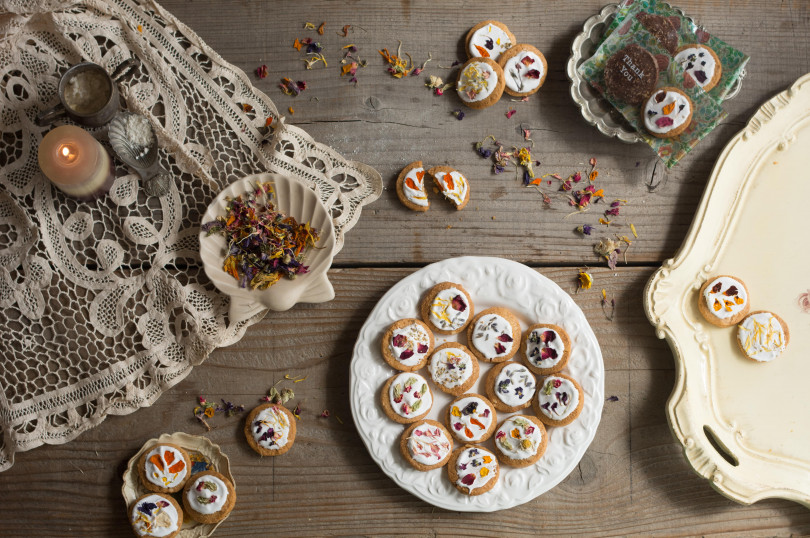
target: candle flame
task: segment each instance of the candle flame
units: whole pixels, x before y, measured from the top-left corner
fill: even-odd
[[[71,144],[61,144],[57,150],[58,153],[62,160],[67,164],[73,163],[78,156],[77,148]]]

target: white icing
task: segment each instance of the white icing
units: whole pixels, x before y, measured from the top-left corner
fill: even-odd
[[[537,328],[532,330],[527,339],[525,353],[528,360],[532,365],[538,368],[551,368],[557,365],[561,361],[565,351],[565,343],[558,332],[553,329],[547,327]]]
[[[784,329],[778,319],[769,312],[757,312],[746,317],[738,326],[738,338],[742,347],[750,358],[762,362],[766,362],[776,359],[785,349],[787,341]]]
[[[468,187],[467,180],[463,175],[456,171],[444,173],[444,172],[437,173],[437,177],[440,183],[442,192],[443,195],[457,205],[461,205],[465,199]],[[448,174],[452,180],[453,185],[451,189],[447,183],[447,178]]]
[[[562,420],[569,416],[578,406],[580,397],[579,392],[574,384],[569,380],[565,378],[554,376],[550,376],[545,379],[544,384],[537,393],[539,407],[542,413],[553,420]],[[558,386],[553,386],[558,382]]]
[[[188,474],[187,466],[180,451],[172,447],[160,445],[152,449],[147,455],[145,459],[145,476],[149,482],[157,486],[167,488],[173,488],[182,483]],[[160,466],[157,466],[152,460],[155,456],[159,458]],[[167,458],[167,454],[171,454],[174,458]],[[175,472],[170,471],[172,468]]]
[[[470,305],[466,295],[455,287],[451,287],[438,292],[431,303],[429,317],[430,322],[439,329],[446,330],[456,330],[463,326],[468,320],[470,313]],[[463,310],[456,310],[453,305],[453,299],[458,296],[462,300],[464,305]]]
[[[494,68],[488,64],[480,61],[476,61],[469,64],[464,68],[457,82],[457,92],[460,98],[466,102],[475,102],[483,100],[490,96],[495,89],[498,83],[498,75]]]
[[[690,47],[682,50],[674,57],[675,62],[679,63],[686,73],[690,75],[700,87],[704,87],[710,83],[714,76],[716,68],[716,63],[713,55],[707,49],[700,47]],[[702,71],[706,77],[697,74]]]
[[[490,452],[484,449],[477,447],[472,447],[464,450],[460,453],[455,465],[456,470],[458,477],[456,484],[467,488],[471,491],[482,487],[497,475],[498,467],[498,463],[496,457]]]
[[[473,57],[480,57],[485,56],[475,45],[482,47],[493,61],[497,61],[498,57],[512,46],[509,35],[500,27],[492,24],[488,24],[477,30],[472,35],[469,42],[469,54]]]
[[[133,528],[139,536],[151,536],[159,538],[170,535],[178,530],[178,522],[179,516],[175,506],[160,495],[154,494],[146,497],[139,501],[132,509],[131,518]]]
[[[504,69],[506,86],[514,92],[521,93],[527,93],[532,91],[539,87],[545,73],[545,69],[542,60],[536,53],[529,51],[522,51],[505,62]],[[534,70],[539,71],[539,76],[535,78],[527,75]]]
[[[389,345],[389,349],[392,354],[402,365],[410,367],[419,364],[430,350],[430,338],[428,333],[422,325],[413,323],[405,327],[393,330]],[[396,346],[395,342],[404,339],[404,344],[400,347]],[[414,353],[410,356],[402,357],[406,351]],[[426,351],[420,352],[420,347]]]
[[[389,399],[391,406],[395,413],[405,418],[412,418],[423,414],[431,407],[432,401],[432,395],[425,378],[418,374],[414,373],[402,373],[394,378],[389,388]]]
[[[531,421],[523,417],[517,416],[513,416],[508,419],[500,426],[495,435],[495,442],[498,448],[504,455],[513,460],[523,460],[535,456],[543,440],[543,430]]]
[[[747,303],[747,295],[746,290],[742,283],[730,277],[722,276],[712,280],[704,290],[703,297],[708,310],[716,317],[722,319],[727,319],[736,315],[746,307]],[[713,291],[719,283],[720,285],[719,291]],[[738,297],[741,302],[736,302]],[[736,294],[732,288],[736,288]],[[728,291],[730,295],[725,295]]]
[[[287,443],[289,439],[290,427],[288,415],[281,409],[275,406],[271,406],[259,412],[255,418],[252,427],[253,436],[258,446],[270,450],[275,450],[284,447]]]
[[[424,184],[425,169],[420,167],[410,170],[403,180],[402,188],[405,196],[408,201],[418,206],[427,207],[429,204]],[[416,187],[416,189],[412,188],[408,185],[408,179],[410,179]]]
[[[488,404],[476,396],[463,397],[452,405],[450,416],[450,425],[453,431],[461,438],[473,442],[481,441],[489,430],[493,421],[493,413],[490,409]]]
[[[433,425],[425,423],[416,426],[409,437],[407,446],[410,454],[414,461],[424,465],[434,465],[444,459],[452,451],[452,442],[447,436],[443,429]]]
[[[434,382],[449,389],[461,386],[470,378],[473,372],[473,358],[463,350],[455,347],[449,347],[434,352],[428,365],[428,369]]]
[[[215,476],[211,475],[203,475],[196,479],[186,494],[188,503],[191,508],[200,513],[208,515],[213,514],[221,510],[225,505],[227,501],[229,492],[227,486],[222,480]]]
[[[526,366],[516,363],[509,363],[498,374],[495,379],[494,390],[494,394],[506,405],[512,407],[524,405],[531,400],[536,389],[536,381],[534,375],[530,372]]]
[[[504,317],[496,314],[487,314],[478,319],[472,332],[473,336],[472,341],[473,346],[487,359],[491,360],[509,354],[514,344],[512,326]]]
[[[656,90],[648,99],[643,109],[643,119],[645,127],[651,132],[659,134],[667,133],[680,127],[689,119],[691,112],[691,105],[689,101],[685,96],[678,92],[662,90]],[[661,121],[665,118],[672,120],[672,125],[663,125],[659,126],[657,122]],[[664,113],[665,106],[670,110],[669,114]],[[664,93],[663,99],[659,102],[660,94]]]

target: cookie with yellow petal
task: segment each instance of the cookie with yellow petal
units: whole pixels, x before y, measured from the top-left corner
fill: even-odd
[[[718,275],[706,281],[700,289],[698,295],[698,307],[700,312],[709,323],[719,327],[730,327],[740,322],[748,313],[750,309],[749,294],[745,283],[737,277],[729,275]]]
[[[174,493],[181,490],[191,473],[191,463],[189,455],[182,447],[169,443],[161,443],[154,445],[141,456],[138,463],[138,471],[141,482],[147,490],[162,493]]]
[[[488,450],[476,445],[466,445],[455,450],[448,463],[448,478],[455,488],[462,493],[472,496],[481,495],[491,490],[497,483],[499,476],[499,464],[495,455]]]
[[[432,178],[435,185],[442,195],[454,205],[458,211],[462,209],[469,203],[470,196],[470,188],[468,180],[462,173],[450,166],[440,166],[429,169],[427,173]]]
[[[400,173],[397,179],[396,186],[397,195],[402,204],[409,209],[422,212],[428,210],[430,206],[425,186],[425,178],[426,172],[421,161],[416,161],[406,166]]]
[[[469,58],[483,57],[497,61],[502,54],[511,48],[516,41],[514,34],[510,31],[506,25],[500,22],[492,20],[487,20],[476,25],[468,31],[465,40],[465,48]]]

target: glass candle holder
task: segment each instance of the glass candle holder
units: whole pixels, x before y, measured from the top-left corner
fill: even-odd
[[[46,134],[39,147],[38,156],[39,167],[52,184],[68,195],[85,200],[94,199],[107,193],[115,178],[113,161],[109,154],[95,138],[82,128],[70,125],[58,126]]]

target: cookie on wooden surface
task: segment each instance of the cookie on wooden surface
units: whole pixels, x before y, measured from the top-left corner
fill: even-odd
[[[494,432],[497,422],[497,413],[488,398],[479,394],[469,393],[460,396],[451,402],[447,409],[445,419],[448,429],[455,438],[464,443],[480,443],[489,439]]]
[[[532,402],[534,412],[543,423],[548,426],[564,426],[574,421],[580,414],[584,405],[585,395],[580,385],[572,378],[564,374],[559,373],[544,378]]]
[[[444,392],[456,396],[463,394],[472,387],[479,377],[479,366],[477,360],[465,345],[454,342],[447,342],[436,348],[430,357],[428,363],[428,370],[434,383]]]
[[[522,346],[529,369],[533,372],[540,375],[547,375],[559,372],[567,365],[571,351],[571,341],[569,336],[563,328],[554,324],[536,324],[529,327],[523,335]]]
[[[186,513],[191,519],[200,523],[216,523],[221,521],[229,515],[235,505],[236,497],[234,486],[228,478],[216,471],[208,470],[196,474],[189,479],[183,491],[183,505]]]
[[[434,337],[428,326],[418,319],[407,318],[397,321],[390,326],[383,335],[381,345],[381,351],[384,359],[389,365],[398,370],[407,372],[420,370],[426,363],[434,345]]]
[[[501,462],[514,467],[526,467],[535,463],[541,458],[547,447],[548,439],[546,430],[542,422],[535,417],[527,415],[515,415],[506,419],[497,429],[495,435],[495,449]]]
[[[452,454],[453,444],[450,434],[441,423],[431,420],[424,420],[413,424],[404,431],[400,439],[400,451],[407,462],[417,470],[426,471],[444,466],[449,460]]]
[[[267,403],[258,406],[251,410],[247,417],[244,432],[249,446],[261,456],[277,456],[288,452],[293,446],[296,435],[296,420],[291,411],[279,404]]]
[[[500,65],[489,58],[471,58],[461,68],[456,83],[457,93],[463,104],[474,109],[484,109],[498,102],[504,92],[505,84],[504,72]]]
[[[673,87],[663,87],[655,91],[646,101],[641,110],[642,120],[647,131],[657,138],[670,138],[678,136],[687,129],[691,122],[693,114],[693,104],[689,97],[680,89]]]
[[[700,289],[698,295],[698,307],[700,312],[709,323],[719,327],[729,327],[737,324],[747,315],[750,309],[749,294],[745,283],[737,277],[729,275],[718,275],[707,280]]]
[[[466,445],[454,451],[447,466],[449,480],[460,492],[472,496],[481,495],[492,489],[498,481],[499,475],[499,464],[495,454],[479,446]]]
[[[136,535],[140,537],[149,537],[172,538],[177,536],[183,524],[183,512],[176,500],[167,494],[157,493],[147,493],[137,498],[132,504],[129,511],[130,522]]]
[[[456,334],[462,332],[474,316],[474,304],[469,294],[460,284],[449,282],[441,282],[426,292],[420,304],[420,315],[423,321],[436,333],[446,335]]]
[[[525,365],[511,361],[498,364],[488,372],[485,382],[486,393],[495,408],[500,411],[509,412],[515,412],[530,406],[537,387],[537,383],[535,377]]]
[[[497,363],[506,361],[513,357],[518,351],[521,331],[520,323],[516,316],[506,308],[498,307],[493,307],[478,313],[471,322],[467,330],[467,339],[470,350],[477,358],[483,361]]]
[[[505,85],[504,90],[507,94],[517,97],[524,97],[536,93],[544,83],[547,75],[548,69],[546,58],[537,48],[527,44],[517,44],[498,57],[498,62],[504,73]]]
[[[441,194],[454,205],[457,210],[463,209],[469,201],[470,195],[470,188],[468,179],[462,173],[450,166],[440,166],[429,169],[427,173],[432,178],[435,185]]]
[[[505,24],[497,21],[490,20],[479,23],[469,30],[465,39],[465,48],[469,58],[482,57],[494,60],[498,60],[499,56],[511,48],[516,41],[515,37]]]
[[[391,420],[401,424],[409,424],[423,419],[429,412],[433,403],[432,393],[425,378],[415,372],[404,372],[393,376],[386,381],[381,392],[381,403],[384,411]]]
[[[426,172],[421,161],[416,161],[406,166],[400,173],[396,182],[396,189],[397,195],[402,204],[414,211],[427,211],[430,206],[424,181]]]
[[[784,351],[789,342],[790,334],[787,323],[780,316],[768,311],[755,311],[747,315],[738,325],[737,344],[747,358],[760,362],[769,362],[779,357]]]
[[[142,484],[149,491],[164,493],[174,493],[182,489],[191,473],[192,466],[189,455],[182,447],[169,443],[160,443],[153,446],[140,457],[138,464],[138,473]]]

